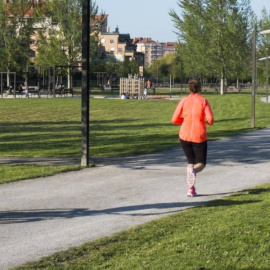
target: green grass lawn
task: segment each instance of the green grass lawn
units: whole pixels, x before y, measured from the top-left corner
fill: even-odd
[[[270,269],[270,260],[269,231],[270,221],[268,212],[270,203],[270,184],[238,193],[228,197],[203,204],[197,207],[138,226],[117,234],[58,253],[34,263],[23,266],[15,269],[80,269],[141,270],[177,270],[181,269],[190,270],[266,270]]]
[[[79,170],[82,167],[78,165],[60,166],[47,166],[31,165],[27,165],[21,164],[23,165],[0,165],[0,173],[1,177],[0,180],[0,184],[2,184],[16,181],[21,180],[49,176],[64,172]]]
[[[132,228],[126,231],[55,254],[38,262],[17,268],[18,269],[139,269],[147,270],[174,269],[196,270],[200,269],[213,270],[265,270],[270,269],[269,225],[270,185],[265,185],[260,187],[244,191],[226,198],[207,203],[191,209]],[[80,158],[80,99],[0,99],[1,128],[0,139],[0,157],[67,157]],[[178,145],[178,126],[171,125],[171,118],[178,101],[160,100],[123,100],[91,99],[91,138],[91,156],[102,156],[129,155],[166,149]],[[207,92],[203,94],[210,101],[215,117],[214,126],[208,128],[208,139],[213,140],[245,132],[251,131],[251,97],[248,91],[237,94],[219,95]],[[31,165],[0,165],[1,181],[6,182],[42,176],[68,170],[79,169],[81,166],[62,166],[57,168]],[[270,127],[270,104],[265,104],[256,99],[256,128]]]
[[[59,98],[55,99],[21,99],[0,99],[0,113],[1,117],[0,124],[1,131],[0,136],[0,157],[71,157],[80,158],[81,144],[81,114],[80,107],[82,102],[78,99]],[[90,104],[90,152],[92,156],[104,156],[127,155],[156,151],[167,149],[178,144],[178,133],[179,127],[171,124],[171,118],[178,101],[162,100],[137,100],[91,99]],[[211,104],[215,118],[214,126],[208,128],[208,138],[212,140],[244,132],[250,131],[250,118],[251,99],[250,94],[230,94],[222,96],[215,94],[205,94]],[[257,100],[256,113],[256,128],[262,128],[270,125],[270,106]]]
[[[0,99],[0,126],[1,130],[0,137],[0,157],[71,157],[80,159],[81,145],[81,99],[74,98],[38,99],[39,98],[19,99]],[[109,156],[130,155],[158,151],[170,148],[179,144],[178,137],[179,127],[171,124],[171,117],[179,100],[129,100],[107,99],[91,99],[90,104],[90,156]],[[211,91],[202,94],[209,100],[214,113],[215,121],[213,126],[208,128],[208,139],[213,140],[245,132],[250,131],[251,115],[250,111],[251,105],[251,97],[250,92],[245,91],[238,94],[229,94],[221,96]],[[256,128],[262,128],[270,125],[270,105],[262,103],[258,99],[256,105]],[[44,169],[40,166],[30,167],[32,172],[27,175],[26,165],[13,167],[14,175],[17,175],[16,180],[38,177],[40,170],[40,176],[44,176]],[[9,175],[10,168],[5,165],[0,165],[0,169],[3,175]],[[55,168],[47,168],[49,175],[56,173]],[[13,181],[16,179],[2,177],[1,182]],[[157,94],[168,94],[169,90],[157,90]],[[56,172],[66,171],[67,168],[58,168]],[[179,95],[180,91],[174,90],[173,95]],[[78,168],[69,166],[69,170]]]

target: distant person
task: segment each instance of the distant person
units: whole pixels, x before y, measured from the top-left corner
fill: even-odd
[[[27,80],[24,81],[25,91],[25,96],[28,97],[29,97],[28,89],[28,85]]]
[[[151,85],[151,82],[148,78],[147,85],[147,89],[150,89]]]
[[[23,85],[21,83],[19,86],[19,92],[22,93],[23,91]]]
[[[146,99],[147,99],[148,92],[147,88],[145,88],[143,94],[143,98]]]
[[[127,92],[125,95],[125,99],[129,99],[129,94]]]
[[[207,139],[206,124],[205,119],[206,117],[208,125],[212,125],[214,120],[212,111],[210,106],[207,100],[200,95],[201,89],[201,84],[197,79],[193,79],[188,82],[188,86],[190,93],[190,95],[180,101],[173,115],[172,119],[172,123],[176,124],[181,125],[180,131],[179,133],[180,141],[188,162],[187,171],[187,181],[189,188],[187,195],[188,197],[192,197],[197,195],[195,189],[196,174],[202,171],[206,165],[207,153]]]

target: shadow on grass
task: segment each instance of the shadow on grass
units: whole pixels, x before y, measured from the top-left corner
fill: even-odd
[[[252,204],[261,202],[261,200],[241,200],[243,201],[228,200],[216,199],[218,200],[211,201],[206,203],[199,207],[223,207],[232,206],[241,205]]]
[[[270,193],[270,188],[257,188],[255,189],[251,189],[245,190],[239,193],[231,195],[234,197],[237,197],[247,195],[257,195],[265,193]]]
[[[168,150],[159,154],[155,152],[171,148],[176,145],[178,138],[175,128],[170,122],[156,122],[147,124],[141,123],[139,119],[131,119],[120,118],[109,120],[92,120],[90,128],[90,154],[94,159],[96,155],[103,156],[118,156],[122,157],[109,159],[105,162],[120,163],[132,162],[141,157],[135,156],[133,159],[126,156],[136,155],[146,153],[155,153],[153,154],[148,154],[144,164],[152,165],[167,164],[173,166],[180,161],[185,163],[185,157],[178,146],[177,151]],[[76,121],[70,121],[48,122],[1,123],[1,145],[0,156],[11,156],[38,157],[42,156],[53,157],[80,157],[81,143],[81,130],[80,123]],[[270,151],[266,151],[270,145],[270,138],[269,129],[258,134],[253,132],[247,134],[242,134],[251,130],[249,127],[245,129],[209,131],[208,138],[226,137],[226,139],[212,142],[209,142],[209,152],[208,157],[209,163],[216,164],[220,164],[227,160],[231,160],[242,163],[253,164],[264,162],[270,160]],[[238,118],[232,121],[242,121],[242,118]],[[104,162],[104,159],[97,159],[97,162]],[[242,135],[231,136],[236,133],[241,133]]]
[[[261,268],[253,267],[246,267],[248,268],[244,267],[246,268],[238,268],[238,270],[269,270],[270,268],[269,267],[267,268],[263,268],[259,267]],[[205,270],[207,270],[206,268]]]
[[[251,120],[248,118],[244,118],[245,117],[241,118],[236,118],[226,119],[222,119],[218,120],[220,119],[215,119],[215,124],[225,122],[235,122],[239,121],[240,122],[248,120]]]
[[[245,191],[249,193],[247,194],[251,194],[255,195],[265,193],[269,193],[270,192],[270,188],[263,189],[261,188],[259,189],[249,190]]]
[[[247,267],[249,268],[239,268],[239,270],[269,270],[270,268],[269,267],[267,268],[263,268],[259,267],[261,268],[251,267]],[[205,270],[207,270],[206,268]]]

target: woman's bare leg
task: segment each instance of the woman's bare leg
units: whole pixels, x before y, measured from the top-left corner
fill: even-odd
[[[198,163],[194,165],[194,168],[196,172],[197,173],[201,172],[205,167],[206,166],[202,163]]]

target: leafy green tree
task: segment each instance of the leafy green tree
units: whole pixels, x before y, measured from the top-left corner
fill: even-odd
[[[46,15],[49,19],[49,25],[47,20],[39,32],[39,40],[38,44],[39,50],[34,64],[40,65],[61,66],[77,66],[81,59],[81,55],[82,19],[81,21],[82,13],[82,4],[81,0],[55,0],[47,3]],[[96,65],[99,55],[99,51],[98,29],[90,27],[90,28],[93,33],[90,38],[90,46],[91,70],[93,70],[93,65]],[[90,12],[92,18],[98,13],[98,7],[94,1],[91,1]],[[70,84],[70,73],[68,77],[68,84]],[[67,73],[70,71],[67,68]]]
[[[59,0],[55,1],[47,2],[47,9],[46,15],[48,19],[44,24],[39,33],[39,38],[38,45],[39,49],[35,64],[40,65],[47,65],[54,66],[52,65],[65,66],[77,66],[81,55],[81,10],[82,8],[80,0]],[[68,80],[69,84],[70,80]]]
[[[116,71],[119,77],[127,77],[129,73],[129,65],[128,61],[117,61],[117,66]]]
[[[179,36],[180,46],[179,46],[186,72],[193,76],[209,76],[216,74],[220,74],[221,90],[222,95],[224,92],[224,85],[226,80],[226,76],[231,73],[236,75],[240,71],[244,70],[250,49],[249,45],[250,31],[250,16],[251,12],[249,0],[242,0],[240,3],[235,0],[178,0],[178,4],[182,9],[182,19],[174,10],[170,10],[170,14],[177,30]]]
[[[132,58],[129,62],[129,73],[134,74],[139,74],[139,65],[135,58]]]
[[[155,77],[160,80],[169,80],[167,79],[171,76],[170,75],[175,79],[180,79],[180,69],[181,63],[177,54],[166,54],[166,55],[157,59],[147,70],[148,74],[153,77]]]
[[[7,4],[0,0],[0,59],[1,57],[0,65],[0,69],[8,72],[13,71],[19,71],[25,68],[26,64],[29,63],[30,55],[30,50],[29,46],[32,33],[33,35],[34,13],[27,17],[24,15],[28,14],[31,9],[31,3],[27,0],[18,0]]]
[[[113,77],[111,76],[116,75],[119,77],[127,77],[129,73],[130,74],[138,74],[139,72],[139,67],[138,63],[134,58],[130,60],[121,61],[116,59],[115,56],[112,55],[108,57],[105,67],[105,69],[109,77]]]
[[[109,78],[110,81],[112,77],[117,71],[117,62],[116,58],[112,55],[108,57],[105,69]]]
[[[265,34],[267,35],[258,35],[259,40],[258,44],[259,58],[265,58],[269,56],[270,54],[270,34]],[[270,29],[270,12],[267,11],[266,8],[263,8],[259,22],[259,29],[261,30],[265,30]],[[258,72],[258,76],[261,82],[265,81],[266,77],[266,60],[265,60],[260,63]],[[268,77],[269,75],[269,67],[268,69]]]
[[[105,70],[106,62],[106,54],[101,51],[100,46],[101,46],[99,38],[97,33],[90,35],[90,71],[91,75],[94,71],[96,72]]]

